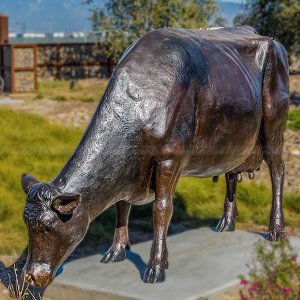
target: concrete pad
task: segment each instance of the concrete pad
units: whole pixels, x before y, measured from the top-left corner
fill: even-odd
[[[239,283],[237,276],[241,274],[247,274],[248,270],[246,266],[251,260],[253,243],[262,237],[258,234],[240,231],[229,233],[218,233],[208,228],[201,228],[168,237],[169,263],[169,268],[166,272],[167,282],[156,284],[144,284],[141,278],[148,260],[151,247],[151,242],[133,245],[124,262],[105,264],[100,263],[102,255],[96,255],[73,261],[63,266],[63,272],[57,277],[52,285],[47,290],[45,296],[55,300],[74,299],[137,299],[150,300],[169,299],[176,300],[209,299],[223,291]],[[295,238],[291,241],[299,253],[300,245],[300,239]]]
[[[10,105],[21,104],[25,101],[21,100],[14,99],[8,98],[0,98],[0,105]]]

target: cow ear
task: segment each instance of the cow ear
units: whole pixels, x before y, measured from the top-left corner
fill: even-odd
[[[64,215],[69,215],[73,212],[80,202],[81,200],[81,198],[79,194],[69,194],[65,195],[60,195],[54,199],[53,203],[52,204],[52,208],[57,212]]]
[[[21,181],[22,187],[25,193],[28,194],[28,193],[31,188],[32,187],[39,182],[37,179],[32,176],[28,174],[22,174]]]

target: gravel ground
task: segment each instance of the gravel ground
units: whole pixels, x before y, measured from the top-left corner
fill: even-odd
[[[38,114],[43,116],[49,119],[51,123],[58,123],[68,127],[75,127],[79,128],[87,125],[97,106],[97,103],[69,102],[61,102],[50,100],[25,100],[21,102],[17,102],[13,105],[11,104],[8,106],[12,109],[19,111],[24,111]]]

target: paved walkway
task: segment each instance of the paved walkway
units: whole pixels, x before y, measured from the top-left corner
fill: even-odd
[[[247,273],[246,263],[250,262],[253,243],[258,239],[262,238],[259,234],[237,231],[233,233],[217,233],[208,228],[203,228],[168,237],[169,261],[169,268],[166,273],[167,281],[159,284],[144,284],[140,277],[146,267],[152,242],[141,243],[133,246],[125,261],[106,265],[100,263],[101,255],[90,256],[64,265],[63,273],[56,278],[52,286],[48,288],[46,295],[55,300],[74,299],[129,299],[158,300],[162,299],[185,300],[213,298],[213,296],[238,283],[237,275]],[[293,239],[292,244],[300,250],[300,239]]]
[[[21,104],[25,101],[21,100],[14,99],[8,98],[0,98],[0,105],[12,105]]]

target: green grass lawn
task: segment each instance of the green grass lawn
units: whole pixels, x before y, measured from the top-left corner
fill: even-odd
[[[38,116],[25,113],[20,113],[5,109],[0,109],[0,246],[0,254],[19,254],[27,243],[27,232],[23,220],[23,210],[26,197],[21,187],[20,178],[22,173],[27,172],[35,176],[42,181],[49,181],[56,175],[71,154],[81,137],[82,131],[49,124],[46,120]],[[222,214],[225,189],[224,177],[217,184],[210,179],[181,178],[176,191],[174,215],[172,221],[171,232],[176,232],[176,223],[184,224],[189,227],[196,227],[202,225],[215,225],[216,219]],[[240,225],[252,223],[266,225],[268,224],[271,200],[271,194],[269,189],[261,185],[247,181],[239,184],[237,194]],[[92,242],[98,243],[102,241],[111,239],[115,222],[113,209],[110,209],[98,218],[91,227],[87,237]],[[130,225],[131,229],[151,230],[151,205],[133,207]],[[300,195],[285,195],[285,204],[286,224],[300,228]]]
[[[33,174],[41,180],[49,180],[62,166],[80,139],[81,132],[59,126],[51,125],[44,119],[38,116],[24,113],[19,113],[4,109],[0,109],[0,183],[0,253],[11,253],[15,251],[20,251],[26,243],[26,229],[23,220],[22,213],[26,197],[21,187],[20,180],[21,173],[27,172]]]
[[[41,80],[39,83],[39,89],[38,93],[37,98],[45,98],[57,101],[70,101],[93,102],[98,102],[101,98],[107,86],[108,80],[102,79],[95,80],[89,79],[91,80],[78,80],[73,89],[70,88],[70,81],[65,80],[57,81]]]
[[[94,102],[98,102],[101,98],[106,88],[108,81],[107,79],[89,79],[85,80],[78,80],[73,88],[71,89],[69,80],[39,80],[38,89],[38,94],[16,94],[11,96],[20,99],[30,99],[37,100],[48,99],[59,102],[72,101],[88,102],[89,103]]]
[[[288,121],[287,128],[292,130],[296,131],[300,130],[300,110],[299,108],[295,108],[289,111]]]

